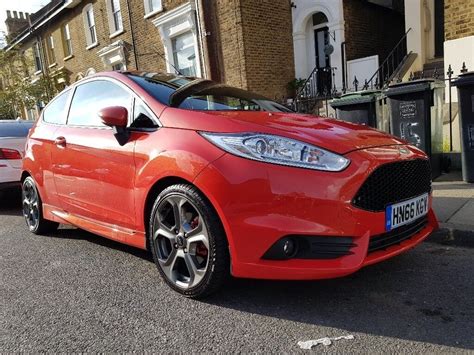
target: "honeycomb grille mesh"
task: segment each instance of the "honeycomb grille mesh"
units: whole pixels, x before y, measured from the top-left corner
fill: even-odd
[[[387,205],[393,204],[405,200],[427,193],[431,192],[431,169],[429,160],[421,159],[418,159],[384,164],[376,169],[366,180],[352,201],[352,205],[365,210],[377,212],[384,211]]]

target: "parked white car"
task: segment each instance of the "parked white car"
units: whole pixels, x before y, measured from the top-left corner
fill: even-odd
[[[33,121],[11,120],[0,120],[0,191],[3,190],[15,187],[20,186],[21,173],[22,169],[22,159],[24,155],[26,140],[26,138],[30,129],[34,123]]]

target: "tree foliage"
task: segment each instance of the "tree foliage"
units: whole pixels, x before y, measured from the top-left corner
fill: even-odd
[[[46,104],[54,95],[56,91],[50,77],[44,73],[37,78],[37,80],[32,80],[31,76],[33,64],[31,59],[24,52],[13,49],[8,51],[0,50],[0,119],[14,119],[23,115],[24,109],[31,109],[40,103]]]

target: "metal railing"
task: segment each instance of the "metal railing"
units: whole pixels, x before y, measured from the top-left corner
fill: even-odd
[[[295,110],[302,112],[310,112],[319,100],[327,100],[333,97],[336,93],[335,82],[335,72],[336,68],[332,67],[321,68],[315,67],[311,73],[299,89],[294,100]]]
[[[408,33],[412,30],[409,28],[403,36],[398,42],[370,79],[365,82],[363,88],[366,89],[373,88],[377,89],[381,89],[390,83],[394,78],[400,68],[404,63],[409,54],[407,48],[407,39]]]

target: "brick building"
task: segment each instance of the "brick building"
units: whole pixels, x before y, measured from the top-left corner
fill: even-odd
[[[48,5],[26,19],[23,26],[16,26],[14,33],[9,34],[9,44],[6,49],[19,48],[32,57],[35,66],[30,73],[33,78],[47,74],[53,77],[58,89],[92,73],[104,70],[179,71],[184,74],[206,77],[257,92],[272,98],[280,99],[289,96],[288,83],[297,78],[306,79],[316,66],[332,68],[333,77],[329,76],[330,86],[340,90],[351,87],[352,77],[357,76],[362,81],[372,75],[389,52],[404,33],[403,0],[212,0],[52,0]],[[10,22],[17,22],[14,15]]]
[[[404,16],[404,0],[294,0],[293,4],[292,17],[295,69],[296,78],[308,78],[315,68],[324,73],[324,67],[334,68],[331,76],[329,86],[339,91],[353,88],[353,81],[356,76],[361,84],[373,75],[389,53],[403,36],[405,31]]]
[[[174,0],[53,0],[44,8],[30,16],[30,23],[24,20],[24,26],[9,34],[9,43],[6,49],[21,48],[34,58],[35,67],[31,71],[32,77],[48,74],[56,78],[58,87],[70,84],[92,73],[104,70],[179,71],[183,74],[208,77],[234,85],[254,90],[272,97],[286,94],[286,84],[295,77],[291,51],[291,17],[288,3],[284,0],[263,1],[258,4],[258,13],[254,12],[255,4],[252,0],[219,0],[214,2]],[[10,14],[6,22],[18,22],[19,18]],[[277,11],[273,17],[269,16],[276,7]]]

